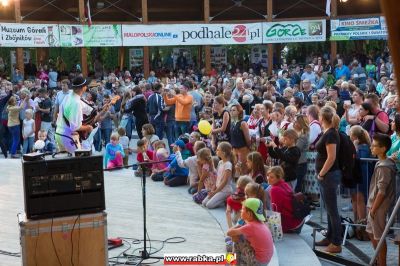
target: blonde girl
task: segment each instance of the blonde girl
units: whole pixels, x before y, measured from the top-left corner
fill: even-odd
[[[231,228],[234,223],[235,225],[237,221],[240,217],[240,211],[242,207],[242,201],[245,200],[245,189],[246,185],[254,181],[253,180],[250,176],[244,175],[246,176],[240,176],[237,182],[237,187],[235,193],[234,193],[227,198],[226,216],[228,225],[228,228]],[[232,217],[232,213],[233,215],[233,220]]]
[[[212,191],[216,189],[216,172],[214,166],[212,155],[210,149],[206,148],[203,148],[197,151],[197,153],[198,168],[197,168],[199,172],[199,181],[197,191],[201,191],[204,187],[207,191]]]
[[[245,195],[246,199],[251,198],[257,198],[261,200],[265,210],[268,206],[266,205],[267,201],[267,199],[266,194],[264,190],[262,185],[254,182],[250,182],[252,183],[248,183],[245,188]]]
[[[218,144],[216,151],[217,156],[221,158],[218,164],[217,171],[216,188],[208,193],[208,196],[203,200],[202,205],[206,207],[211,209],[223,205],[228,196],[232,194],[232,188],[231,183],[234,172],[233,163],[233,158],[232,147],[230,143],[226,142],[222,142]]]

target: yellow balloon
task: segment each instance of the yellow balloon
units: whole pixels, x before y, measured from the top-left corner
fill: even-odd
[[[201,134],[205,135],[209,135],[211,132],[212,128],[209,122],[205,120],[201,120],[198,125],[198,128]]]

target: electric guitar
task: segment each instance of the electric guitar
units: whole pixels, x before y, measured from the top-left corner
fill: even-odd
[[[82,125],[89,125],[95,128],[97,127],[97,123],[99,118],[101,114],[109,110],[109,108],[117,102],[121,97],[117,95],[112,98],[109,103],[105,104],[99,112],[96,108],[93,108],[91,113],[85,117],[85,114],[82,121]],[[90,133],[91,132],[83,131],[78,131],[80,139],[82,140],[86,140]],[[89,105],[86,101],[82,100],[84,102]]]

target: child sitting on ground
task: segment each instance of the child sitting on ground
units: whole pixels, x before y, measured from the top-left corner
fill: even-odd
[[[182,140],[178,140],[173,144],[173,150],[176,155],[169,165],[167,169],[165,169],[165,172],[167,172],[166,176],[164,178],[164,184],[171,187],[186,185],[187,181],[188,173],[189,172],[187,168],[183,168],[178,165],[177,157],[180,152],[185,149],[185,144]]]
[[[47,135],[47,131],[43,129],[40,129],[38,133],[38,140],[35,142],[34,147],[35,151],[46,153],[47,152],[51,153],[55,151],[55,147],[53,143],[48,139]]]
[[[248,198],[243,202],[241,216],[245,223],[244,225],[228,229],[227,235],[231,237],[235,243],[235,250],[237,257],[238,265],[248,265],[267,266],[273,255],[273,241],[271,233],[265,223],[264,210],[262,201],[256,198]],[[247,249],[247,253],[243,251]]]
[[[232,147],[230,143],[226,142],[222,142],[218,144],[217,150],[217,156],[221,158],[218,164],[217,173],[216,187],[208,193],[207,197],[203,200],[202,205],[210,209],[219,207],[224,204],[228,196],[232,194],[232,187],[231,185],[233,173],[233,156]]]
[[[112,133],[110,139],[110,143],[106,144],[105,157],[105,163],[108,169],[119,167],[123,166],[123,157],[125,157],[125,154],[121,144],[119,142],[119,137],[118,133]]]
[[[157,148],[155,152],[153,157],[155,162],[152,167],[152,171],[151,178],[154,181],[163,181],[164,179],[165,169],[169,168],[168,167],[168,162],[161,162],[159,161],[164,161],[168,159],[169,155],[169,153],[166,148],[162,148],[160,144],[161,148]]]
[[[125,154],[125,158],[124,156],[123,161],[124,166],[127,166],[128,164],[129,159],[129,155],[131,151],[131,150],[129,147],[129,139],[126,135],[126,131],[124,128],[120,127],[119,129],[118,127],[119,142],[122,146]]]
[[[376,164],[370,184],[369,193],[367,204],[368,214],[366,232],[368,233],[375,250],[383,234],[386,224],[386,216],[395,199],[395,189],[396,165],[393,159],[387,157],[387,153],[392,145],[390,137],[388,135],[376,133],[373,137],[373,141],[371,145],[371,151],[373,155],[378,157],[378,161]],[[377,257],[378,265],[386,265],[387,247],[385,239]]]
[[[259,184],[261,184],[265,183],[265,169],[262,156],[259,152],[252,152],[248,154],[246,163],[249,170],[251,168],[250,175],[254,181],[255,182]]]
[[[180,154],[179,158],[177,155],[177,160],[180,167],[184,167],[189,169],[189,186],[188,193],[190,194],[194,194],[198,191],[199,175],[197,159],[197,152],[201,149],[205,148],[205,146],[204,142],[200,141],[196,141],[194,144],[193,149],[195,155],[190,157],[185,160],[182,159]]]
[[[137,142],[137,161],[140,163],[151,161],[153,160],[153,152],[149,150],[148,149],[148,142],[146,138],[143,138]],[[151,165],[146,165],[148,166],[139,166],[135,172],[135,176],[140,177],[142,176],[144,170],[147,173],[149,173],[149,169],[151,168]]]
[[[195,142],[200,141],[201,137],[201,134],[198,132],[193,131],[189,136],[189,141],[186,145],[186,147],[190,152],[192,156],[195,154],[194,151],[194,146]]]
[[[237,188],[235,192],[227,198],[226,214],[228,226],[228,228],[232,228],[232,224],[236,224],[237,221],[240,216],[240,212],[242,207],[242,201],[245,200],[245,188],[247,184],[253,182],[252,178],[249,176],[240,176],[237,182]],[[232,213],[234,217],[232,218]]]
[[[197,168],[199,172],[199,180],[197,188],[197,192],[193,196],[193,200],[198,204],[202,203],[207,196],[210,192],[215,190],[216,186],[216,172],[214,166],[213,160],[210,149],[206,148],[201,148],[197,153]]]

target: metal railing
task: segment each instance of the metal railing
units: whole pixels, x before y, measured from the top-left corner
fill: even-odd
[[[373,265],[384,242],[388,234],[389,230],[400,230],[400,227],[394,226],[393,228],[392,225],[395,220],[397,215],[400,208],[400,196],[399,198],[400,191],[397,191],[397,186],[400,184],[396,184],[396,180],[395,179],[396,189],[396,197],[397,201],[391,213],[388,221],[385,227],[385,229],[379,242],[369,263],[369,265]],[[366,182],[367,182],[369,188],[370,180],[372,176],[369,175],[370,171],[371,163],[379,161],[375,158],[360,158],[360,161],[365,163],[367,176]],[[342,245],[345,245],[347,238],[347,234],[350,227],[353,226],[366,227],[366,224],[361,224],[344,222],[342,225],[345,226],[345,230]],[[324,207],[324,203],[321,196],[320,198],[320,222],[323,223]],[[366,199],[364,200],[368,200],[369,196],[369,190],[368,188],[366,196],[365,194]],[[338,198],[341,198],[340,188],[338,190]],[[358,193],[358,187],[357,190]]]

